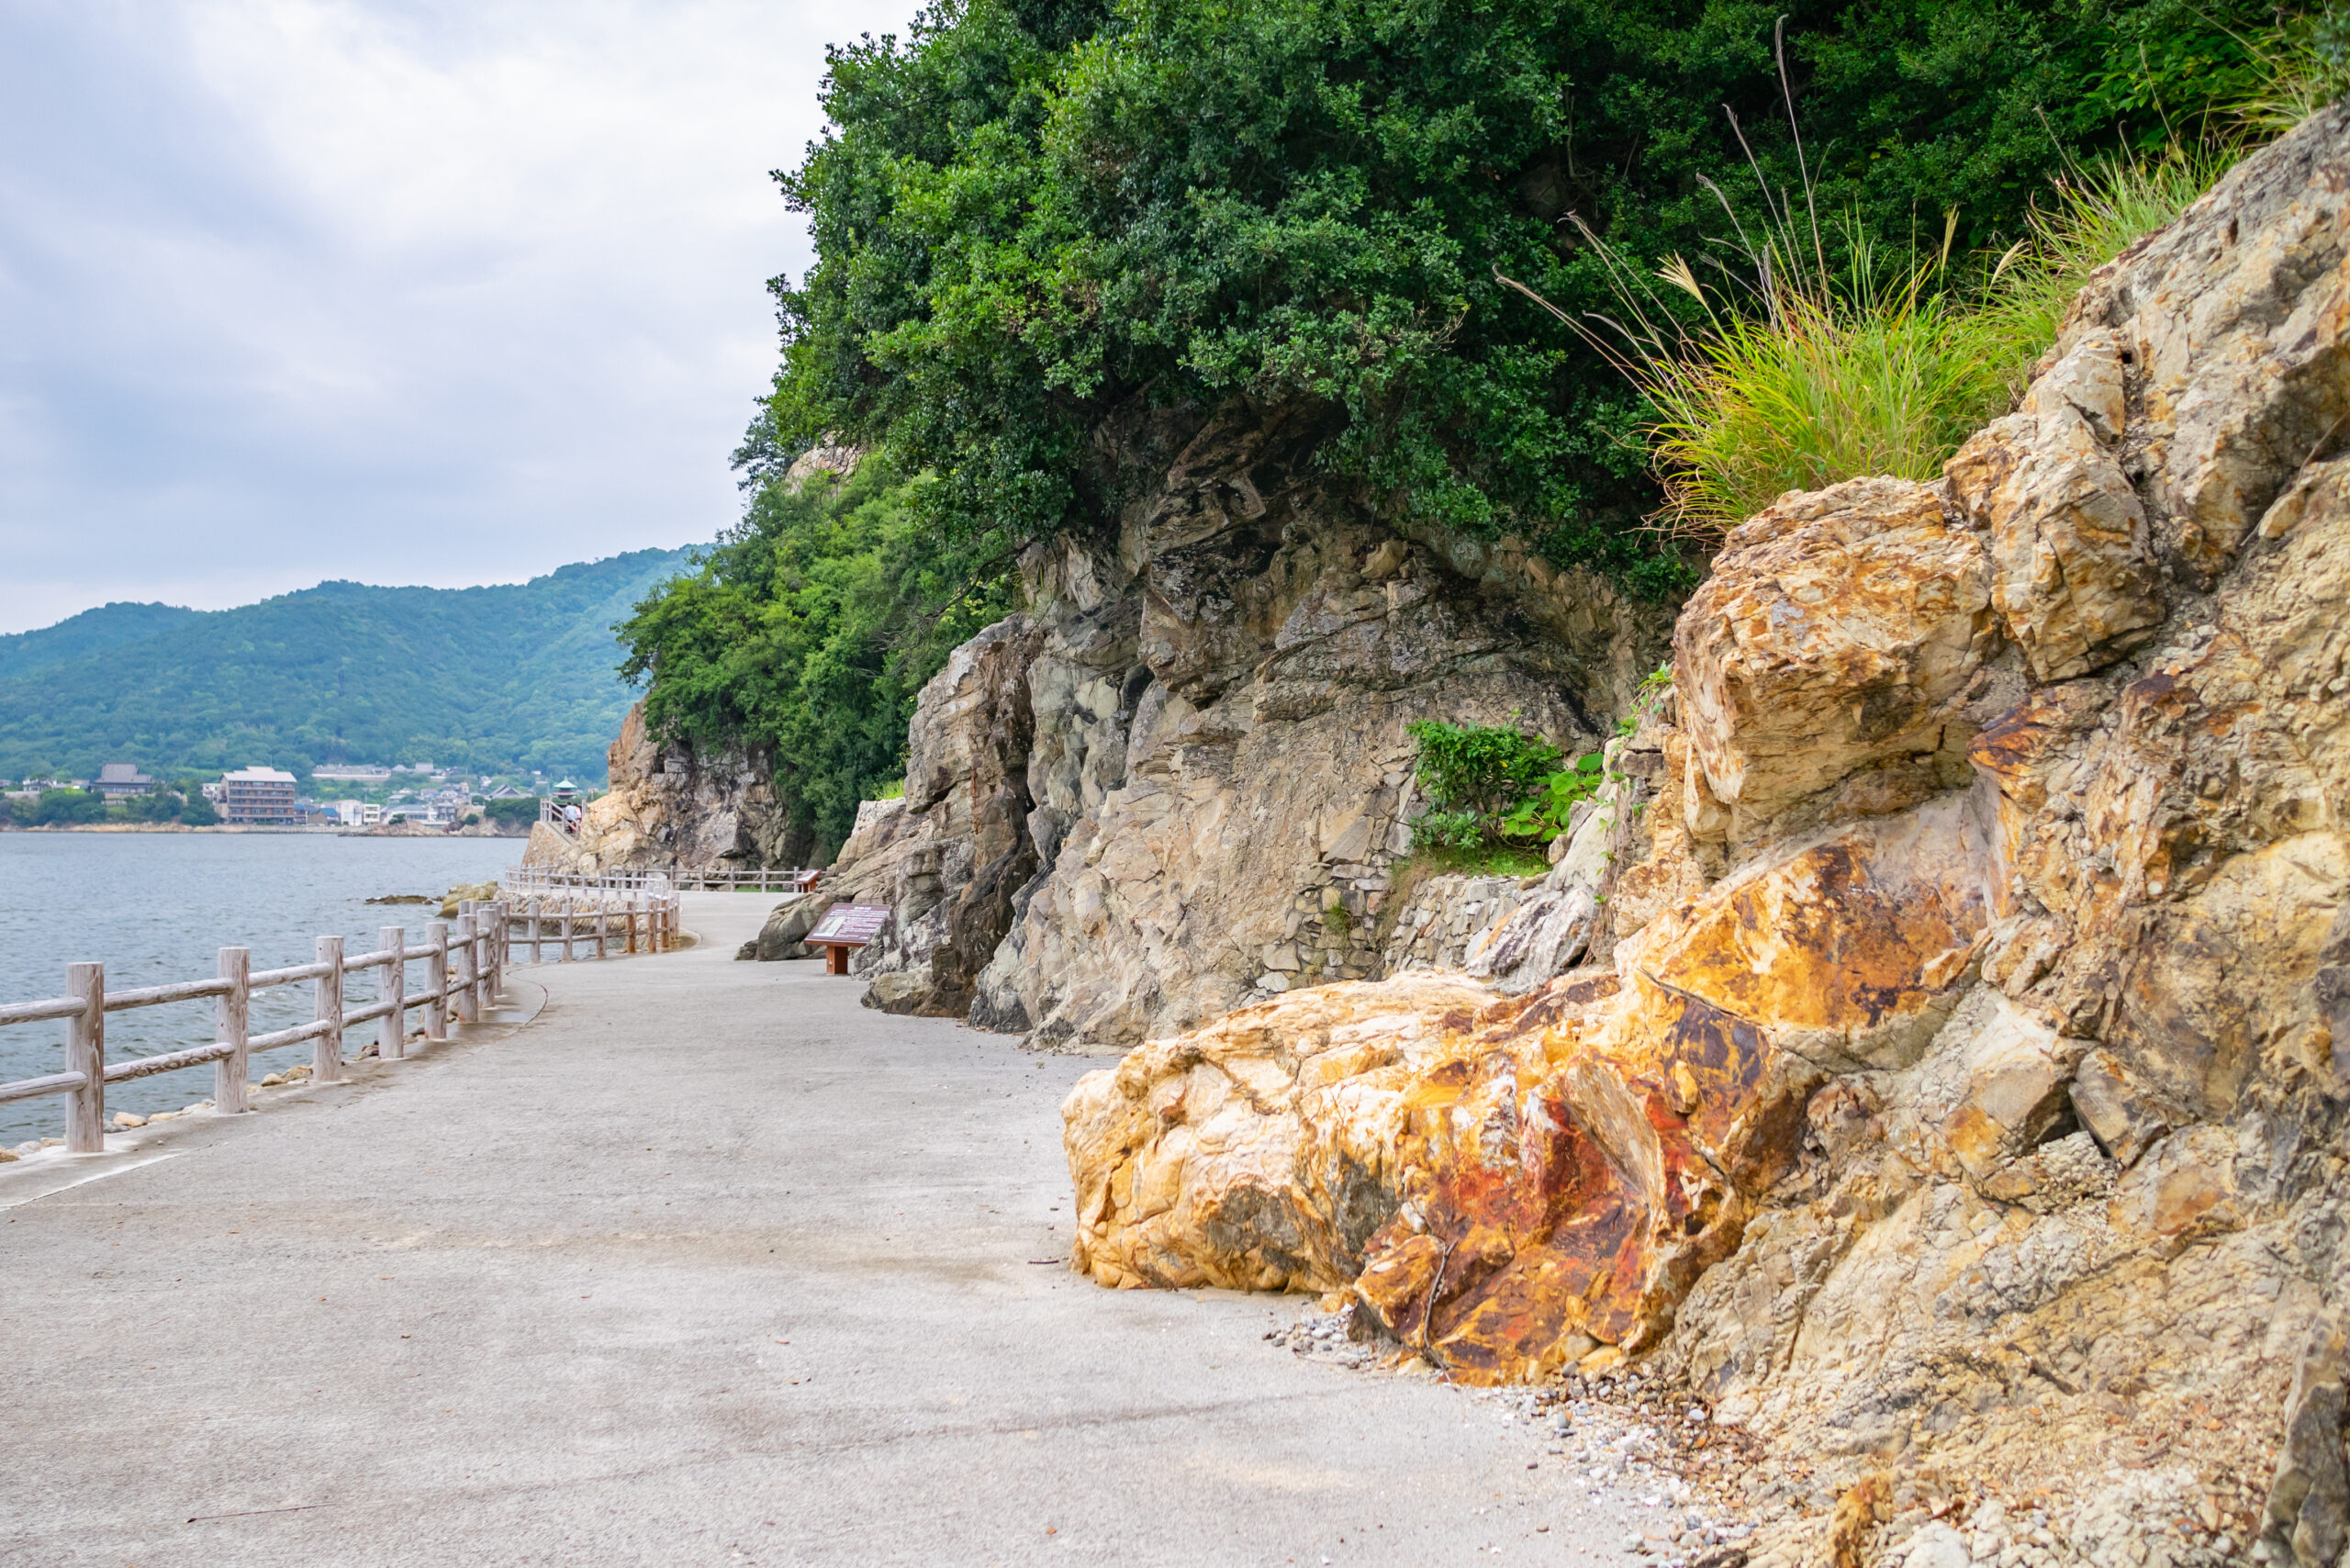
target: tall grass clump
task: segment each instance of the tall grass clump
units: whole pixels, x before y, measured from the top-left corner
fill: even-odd
[[[1929,481],[1975,429],[2011,408],[2088,274],[2185,210],[2241,150],[2173,151],[2162,156],[2112,159],[2068,173],[2036,208],[2025,237],[1971,280],[1955,275],[1949,253],[1958,215],[1947,213],[1941,249],[1889,265],[1855,218],[1830,227],[1841,242],[1832,265],[1807,174],[1801,205],[1773,193],[1755,164],[1764,213],[1751,228],[1717,185],[1706,181],[1730,220],[1738,261],[1709,285],[1677,253],[1653,272],[1573,219],[1607,274],[1618,311],[1573,319],[1526,286],[1495,275],[1561,319],[1613,364],[1643,393],[1651,413],[1640,431],[1666,502],[1651,521],[1699,543],[1711,543],[1782,495],[1876,474]]]
[[[2261,139],[2283,134],[2350,91],[2350,16],[2331,2],[2316,11],[2287,17],[2272,33],[2243,39],[2256,62],[2259,84],[2249,95],[2225,106],[2230,116],[2250,137]]]
[[[1608,270],[1622,313],[1572,325],[1640,388],[1652,412],[1642,431],[1666,501],[1656,520],[1673,532],[1703,541],[1718,537],[1789,489],[1814,489],[1864,474],[1930,479],[1966,435],[1998,410],[2009,391],[2003,365],[1985,360],[1974,315],[1945,284],[1946,250],[1893,269],[1883,266],[1856,222],[1844,225],[1844,266],[1831,270],[1824,251],[1782,218],[1745,251],[1752,274],[1740,286],[1707,287],[1680,256],[1670,257],[1652,282],[1621,252],[1583,230]],[[1655,285],[1660,281],[1695,306],[1675,306]]]
[[[2187,148],[2175,144],[2158,155],[2125,155],[2101,160],[2059,176],[2047,202],[2034,204],[2026,235],[1994,267],[1977,305],[1969,312],[1981,353],[1998,362],[2009,396],[2020,394],[2033,362],[2053,343],[2065,313],[2091,274],[2146,235],[2172,222],[2234,162],[2241,149],[2221,145]]]

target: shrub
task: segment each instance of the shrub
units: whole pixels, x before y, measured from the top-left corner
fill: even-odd
[[[30,823],[40,826],[103,822],[106,815],[106,803],[102,796],[76,790],[47,790],[42,792],[30,815]]]
[[[1595,797],[1605,775],[1603,755],[1595,751],[1580,758],[1572,768],[1553,772],[1542,780],[1534,795],[1520,804],[1499,823],[1499,832],[1505,837],[1548,844],[1568,829],[1573,806]]]
[[[1538,736],[1505,726],[1458,726],[1431,720],[1408,724],[1407,732],[1418,745],[1415,777],[1421,791],[1436,809],[1470,812],[1483,829],[1490,829],[1501,817],[1528,797],[1561,758],[1561,751]]]
[[[1419,748],[1415,775],[1419,790],[1431,804],[1413,823],[1413,849],[1470,850],[1502,840],[1528,840],[1545,845],[1563,830],[1573,803],[1594,794],[1603,775],[1600,754],[1592,752],[1566,769],[1557,768],[1563,753],[1539,736],[1503,726],[1459,726],[1424,720],[1406,727]]]
[[[818,261],[804,279],[776,281],[786,349],[767,416],[748,444],[779,465],[819,438],[887,446],[905,468],[938,476],[919,503],[936,532],[1014,540],[1111,527],[1148,465],[1103,463],[1130,416],[1181,405],[1203,413],[1239,398],[1312,409],[1320,423],[1315,461],[1395,513],[1485,536],[1520,533],[1557,565],[1586,560],[1667,593],[1684,585],[1682,558],[1638,523],[1655,498],[1618,433],[1638,416],[1629,390],[1579,344],[1532,344],[1533,308],[1494,280],[1496,266],[1580,315],[1606,302],[1604,271],[1560,224],[1572,209],[1644,260],[1705,243],[1716,214],[1695,175],[1741,157],[1721,106],[1743,113],[1758,173],[1733,188],[1773,192],[1815,179],[1830,209],[1853,211],[1880,244],[1897,243],[1919,210],[1960,209],[1962,247],[1998,250],[2017,234],[2026,196],[2074,150],[2105,144],[2115,118],[2088,100],[2121,42],[2114,23],[2154,0],[1924,0],[1880,6],[1532,0],[1491,6],[1404,5],[1393,0],[956,0],[923,10],[903,32],[834,49],[822,96],[831,127],[782,184],[811,222]],[[1770,17],[1782,9],[1806,117],[1829,155],[1801,167],[1778,108]]]
[[[483,810],[491,820],[507,825],[528,824],[538,820],[542,808],[540,797],[532,796],[489,801]]]
[[[1485,842],[1484,826],[1478,814],[1474,811],[1443,809],[1431,807],[1412,823],[1412,845],[1415,851],[1432,849],[1472,849]]]

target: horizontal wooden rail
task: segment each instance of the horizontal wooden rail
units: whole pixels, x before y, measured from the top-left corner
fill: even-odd
[[[70,1152],[95,1152],[103,1147],[105,1085],[212,1063],[215,1067],[214,1106],[226,1114],[246,1110],[251,1055],[313,1041],[312,1080],[329,1083],[342,1078],[347,1032],[374,1023],[375,1053],[386,1061],[406,1057],[408,1013],[422,1008],[426,1042],[445,1040],[451,1024],[474,1025],[497,1006],[520,933],[526,933],[532,961],[539,961],[549,940],[560,943],[560,961],[573,961],[581,945],[595,958],[674,950],[682,934],[680,895],[663,873],[633,873],[530,884],[541,890],[520,897],[463,902],[455,922],[429,921],[420,945],[400,925],[380,927],[376,950],[346,955],[341,936],[319,936],[314,962],[255,972],[244,947],[222,947],[217,977],[108,991],[102,963],[70,965],[67,996],[0,1005],[0,1026],[63,1020],[68,1070],[0,1085],[0,1103],[55,1095],[67,1097],[66,1145]],[[215,1002],[214,1040],[188,1048],[108,1064],[105,1058],[105,1017],[111,1013],[198,1001]],[[260,1036],[249,1032],[253,992],[304,982],[313,985],[312,1019]],[[374,973],[373,998],[353,1007],[344,1002],[348,977]],[[423,985],[408,989],[407,968],[420,960],[427,969]]]
[[[525,866],[509,868],[500,882],[506,891],[567,889],[614,890],[804,891],[813,887],[822,873],[818,869],[729,869],[648,871],[569,872],[544,867]]]
[[[447,922],[428,922],[422,944],[413,945],[403,926],[382,927],[377,950],[346,956],[341,936],[320,936],[314,963],[254,972],[245,947],[221,948],[217,977],[108,991],[102,963],[69,965],[69,996],[0,1006],[0,1026],[59,1020],[67,1023],[67,1070],[0,1085],[0,1103],[62,1094],[67,1098],[66,1148],[75,1153],[102,1148],[105,1085],[212,1063],[216,1067],[214,1103],[224,1113],[246,1109],[248,1065],[252,1054],[313,1041],[313,1080],[330,1082],[341,1077],[344,1035],[352,1027],[375,1023],[377,1055],[391,1060],[405,1056],[407,1015],[411,1009],[426,1010],[425,1038],[444,1040],[452,1010],[470,1023],[494,1006],[504,984],[509,946],[505,904],[466,902],[453,932]],[[215,1002],[215,1039],[204,1045],[109,1064],[105,1061],[105,1016],[122,1011],[197,1001]],[[311,1020],[259,1036],[249,1032],[252,992],[307,981],[314,985]],[[342,996],[349,975],[375,972],[377,994],[364,1004],[346,1009]],[[406,984],[406,966],[420,959],[428,966],[427,984],[412,991]]]
[[[86,1074],[74,1070],[0,1085],[0,1103],[78,1091],[85,1087],[88,1081]]]
[[[0,1025],[6,1025],[74,1017],[84,1010],[85,1004],[77,999],[62,998],[0,1006]]]
[[[226,1043],[217,1042],[212,1045],[151,1057],[135,1058],[106,1067],[104,1080],[109,1083],[158,1074],[219,1059],[230,1054],[235,1047]]]
[[[104,1010],[108,1013],[225,995],[230,987],[227,980],[216,979],[107,992],[104,1000]]]

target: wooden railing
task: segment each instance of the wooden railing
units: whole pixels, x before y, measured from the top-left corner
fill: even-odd
[[[635,888],[708,891],[738,890],[800,892],[812,889],[823,872],[820,869],[724,869],[637,872],[572,873],[542,867],[527,866],[510,868],[501,879],[501,886],[508,890],[613,889]]]
[[[408,1012],[422,1006],[426,1042],[444,1040],[450,1021],[472,1025],[496,1002],[507,961],[502,904],[467,902],[454,923],[431,922],[421,946],[409,946],[405,926],[379,927],[380,950],[350,957],[341,935],[319,935],[314,963],[254,973],[246,946],[219,948],[218,975],[211,979],[108,991],[103,961],[69,964],[66,997],[0,1006],[0,1026],[62,1020],[67,1025],[66,1071],[0,1085],[0,1103],[59,1094],[67,1098],[65,1148],[75,1154],[102,1151],[106,1084],[211,1063],[215,1066],[214,1105],[224,1114],[246,1110],[249,1058],[254,1054],[313,1040],[312,1081],[331,1083],[343,1078],[345,1032],[372,1021],[377,1024],[376,1053],[386,1060],[406,1055]],[[215,1038],[210,1044],[108,1065],[105,1057],[105,1017],[110,1013],[204,1000],[215,1002]],[[312,983],[313,1020],[257,1036],[247,1029],[253,991],[307,981]],[[356,1010],[344,1008],[346,978],[371,970],[375,971],[375,1001]],[[406,989],[407,964],[420,959],[428,966],[424,989],[411,995]]]
[[[546,882],[502,882],[512,946],[528,951],[531,963],[576,961],[580,944],[587,946],[586,958],[599,959],[613,956],[616,942],[621,955],[667,951],[676,945],[680,930],[681,896],[656,879],[617,877],[607,879],[580,879],[554,891]],[[555,958],[545,958],[548,946],[555,948]]]
[[[446,1040],[449,1024],[474,1025],[497,1003],[520,928],[532,962],[540,962],[547,942],[556,943],[561,961],[573,961],[580,943],[596,958],[609,957],[616,941],[627,954],[671,951],[681,935],[679,895],[665,888],[612,886],[591,912],[578,894],[565,894],[562,911],[547,910],[547,894],[517,901],[464,901],[455,922],[428,922],[422,945],[411,946],[404,925],[379,927],[379,950],[351,956],[341,935],[319,935],[312,964],[253,972],[246,946],[220,947],[216,978],[108,991],[102,961],[69,964],[66,996],[0,1006],[0,1026],[63,1020],[67,1026],[65,1071],[0,1085],[0,1103],[49,1096],[67,1097],[65,1148],[75,1154],[102,1151],[106,1084],[212,1063],[215,1068],[214,1105],[225,1114],[247,1109],[248,1063],[252,1054],[313,1041],[312,1082],[334,1082],[343,1079],[345,1032],[375,1022],[378,1058],[395,1061],[407,1055],[407,1014],[422,1007],[425,1042]],[[207,1000],[216,1005],[212,1043],[108,1065],[105,1057],[105,1016],[110,1013]],[[311,1021],[256,1036],[248,1028],[253,992],[308,980],[313,985]],[[375,1001],[355,1010],[344,1007],[347,978],[373,970]],[[407,965],[421,959],[427,967],[422,991],[407,991]]]

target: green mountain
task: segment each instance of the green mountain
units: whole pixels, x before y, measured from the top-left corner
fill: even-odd
[[[340,580],[229,610],[198,611],[156,604],[111,603],[40,630],[0,638],[0,778],[52,772],[88,778],[106,760],[134,760],[153,775],[264,764],[303,771],[318,764],[430,762],[487,770],[534,768],[597,780],[632,695],[615,674],[621,655],[611,630],[655,585],[685,568],[688,552],[647,550],[564,568],[525,583],[461,589],[371,587]]]

